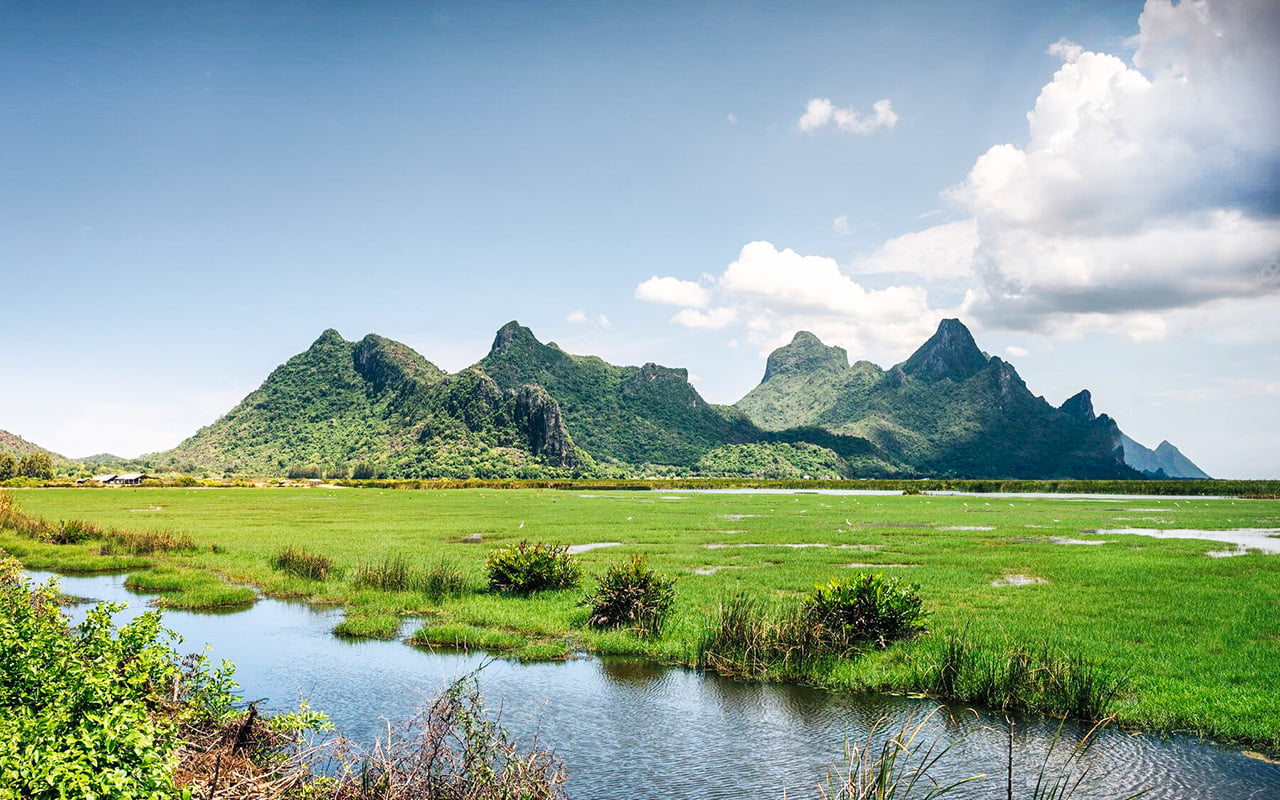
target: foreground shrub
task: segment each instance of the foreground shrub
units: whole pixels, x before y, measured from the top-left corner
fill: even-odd
[[[665,619],[673,607],[675,596],[674,589],[675,579],[663,576],[648,568],[646,557],[636,555],[626,562],[609,567],[605,574],[598,579],[598,589],[581,602],[591,607],[588,626],[602,629],[630,627],[651,635],[658,635]]]
[[[511,594],[526,595],[545,590],[571,589],[578,585],[581,575],[581,570],[575,557],[569,553],[567,545],[553,545],[545,543],[531,544],[523,540],[516,545],[491,551],[485,560],[490,590]]]
[[[55,602],[57,584],[30,587],[20,574],[21,565],[4,555],[0,565],[0,691],[0,786],[15,796],[32,799],[82,797],[147,798],[171,795],[175,789],[171,775],[177,741],[175,722],[149,713],[159,701],[155,688],[172,686],[179,673],[170,649],[158,641],[164,635],[157,612],[149,612],[116,630],[110,619],[119,604],[99,604],[76,629],[69,629]]]
[[[918,593],[919,586],[877,573],[863,573],[848,579],[834,578],[818,586],[803,600],[801,613],[813,650],[845,655],[868,646],[883,649],[891,642],[912,637],[925,630],[924,622],[927,616]]]
[[[329,557],[288,546],[275,554],[269,562],[274,570],[285,572],[299,578],[322,581],[334,573],[334,562]]]

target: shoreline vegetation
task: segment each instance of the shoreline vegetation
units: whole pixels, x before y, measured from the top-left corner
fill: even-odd
[[[456,478],[450,477],[383,479],[325,478],[275,478],[232,475],[220,478],[198,478],[181,472],[146,475],[140,485],[155,488],[333,487],[415,490],[482,489],[522,489],[632,491],[756,489],[799,490],[855,490],[901,492],[908,495],[932,492],[989,493],[1094,494],[1226,497],[1250,499],[1280,499],[1280,480],[1244,479],[1138,479],[1134,480],[1044,479],[881,478],[840,479],[813,478],[793,479],[699,476],[651,476],[631,478]],[[78,478],[64,476],[39,479],[20,477],[0,482],[0,489],[49,488],[117,489],[133,487],[97,484],[85,476]]]
[[[129,587],[158,594],[160,608],[242,608],[263,594],[345,607],[336,635],[395,638],[403,616],[426,618],[409,643],[490,651],[530,660],[568,659],[576,652],[637,656],[753,680],[796,682],[835,689],[907,694],[1092,721],[1112,716],[1119,724],[1154,732],[1179,732],[1280,754],[1280,712],[1274,703],[1272,666],[1280,662],[1280,557],[1209,558],[1207,542],[1107,536],[1107,527],[1224,528],[1279,528],[1280,504],[1270,500],[1021,499],[992,496],[670,495],[575,483],[577,493],[536,489],[498,491],[492,482],[453,493],[285,488],[268,490],[123,487],[104,491],[22,490],[0,494],[0,546],[31,568],[67,572],[129,572]],[[898,576],[919,590],[928,623],[895,641],[859,642],[835,652],[789,633],[819,584],[865,574]],[[643,558],[656,575],[674,578],[674,609],[662,625],[594,629],[583,601],[591,582],[627,560]],[[485,585],[486,556],[528,538],[570,552],[587,579],[575,587],[509,594]]]

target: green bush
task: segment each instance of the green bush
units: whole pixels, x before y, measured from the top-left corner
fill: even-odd
[[[16,796],[36,800],[78,797],[151,798],[175,795],[171,772],[175,757],[176,725],[149,713],[156,700],[154,688],[172,685],[177,671],[171,650],[157,641],[164,635],[158,614],[150,612],[116,630],[110,618],[119,605],[103,604],[88,612],[85,622],[70,630],[56,603],[56,585],[30,586],[22,579],[18,562],[5,557],[0,563],[0,674],[6,677],[0,684],[0,785]]]
[[[924,625],[927,615],[918,592],[919,586],[877,573],[862,573],[850,579],[834,578],[818,586],[803,599],[801,615],[805,632],[811,643],[810,651],[845,655],[868,646],[884,649],[891,641],[912,637],[926,629]]]
[[[491,551],[486,559],[489,589],[510,594],[526,595],[545,590],[571,589],[577,586],[582,573],[576,559],[568,550],[568,546],[543,543],[531,544],[524,539],[516,545]]]
[[[609,567],[605,574],[598,579],[598,589],[581,602],[591,607],[588,625],[597,628],[610,628],[631,627],[652,635],[656,635],[673,606],[675,597],[674,589],[675,579],[663,576],[648,568],[646,557],[636,555],[626,562]]]

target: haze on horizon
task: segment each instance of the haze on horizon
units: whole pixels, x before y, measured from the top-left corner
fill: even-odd
[[[1280,5],[1264,0],[817,4],[657,3],[638,8],[485,2],[65,3],[16,0],[0,7],[0,264],[3,274],[0,428],[72,457],[109,451],[126,457],[170,448],[226,411],[327,327],[352,340],[372,331],[404,342],[451,372],[480,360],[499,325],[517,318],[542,340],[617,363],[685,366],[707,400],[732,404],[759,382],[767,353],[802,329],[884,367],[905,359],[945,317],[960,317],[984,349],[1013,363],[1032,390],[1056,405],[1082,388],[1130,435],[1150,448],[1167,438],[1214,477],[1280,478],[1280,102]]]

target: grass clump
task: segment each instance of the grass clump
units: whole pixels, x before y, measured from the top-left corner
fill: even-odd
[[[133,573],[125,581],[125,587],[135,592],[162,594],[155,604],[163,608],[193,610],[217,610],[243,608],[257,601],[258,595],[252,588],[244,586],[233,586],[206,572],[190,569],[158,569]]]
[[[413,644],[443,647],[462,650],[513,651],[525,647],[528,643],[527,638],[505,631],[478,627],[462,623],[452,623],[441,625],[424,625],[408,640]]]
[[[334,627],[333,633],[338,636],[346,638],[392,640],[396,638],[399,632],[401,621],[399,617],[388,615],[352,615],[346,617]]]
[[[300,578],[318,581],[323,581],[336,572],[333,560],[323,555],[290,546],[286,546],[275,554],[270,561],[272,568]]]
[[[884,650],[890,642],[913,637],[925,630],[924,622],[927,617],[919,592],[919,586],[879,573],[862,573],[852,578],[833,578],[824,584],[817,585],[803,600],[801,615],[810,645],[807,650],[845,656],[869,646]]]
[[[103,545],[98,549],[101,555],[147,555],[159,552],[194,552],[199,549],[192,537],[166,532],[137,532],[113,530],[105,535]]]
[[[1097,721],[1107,716],[1112,705],[1130,689],[1128,674],[1117,673],[1081,656],[1065,654],[1046,644],[1034,649],[1021,644],[1003,646],[975,643],[953,633],[943,641],[934,660],[919,670],[915,679],[915,688],[941,698],[977,703],[988,707],[1007,710],[1026,710],[1053,716]]]
[[[402,556],[397,555],[378,562],[367,562],[357,567],[351,580],[355,588],[385,591],[405,591],[421,593],[435,601],[464,594],[468,588],[467,577],[456,564],[444,558],[429,567],[423,568],[412,565]]]
[[[531,544],[525,539],[515,545],[490,551],[486,559],[489,589],[496,592],[526,596],[539,591],[569,589],[576,587],[580,581],[581,569],[575,557],[569,553],[567,545],[554,545],[540,542]]]
[[[675,602],[674,579],[659,574],[648,566],[646,557],[637,555],[626,562],[609,567],[605,574],[598,578],[598,586],[595,592],[584,599],[581,603],[590,607],[591,612],[587,622],[590,627],[605,629],[629,627],[649,635],[658,635]]]

